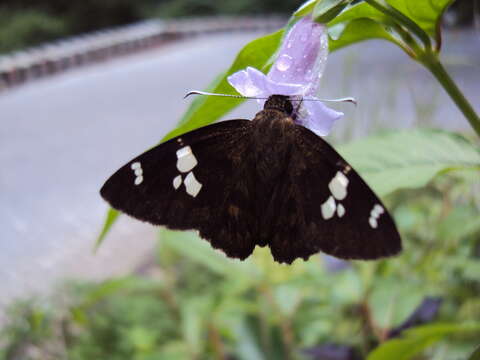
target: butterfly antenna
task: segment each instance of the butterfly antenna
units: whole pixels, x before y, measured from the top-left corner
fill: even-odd
[[[195,91],[189,91],[184,97],[184,99],[192,95],[216,96],[224,97],[228,97],[240,99],[246,99],[267,100],[269,97],[249,97],[240,95],[224,94],[215,93],[193,90]],[[299,107],[302,101],[312,101],[333,102],[348,102],[357,105],[357,101],[353,98],[349,97],[334,99],[323,99],[303,97],[297,98],[291,98],[290,101],[300,101]]]
[[[214,96],[227,97],[243,99],[254,99],[265,100],[268,98],[264,97],[248,97],[240,95],[225,94],[213,93],[202,91],[198,91],[194,90],[187,93],[184,97],[184,99],[192,95],[199,95]]]
[[[344,98],[330,99],[326,99],[308,98],[303,98],[302,101],[313,101],[332,102],[346,102],[354,104],[356,107],[357,103],[357,102],[355,98],[351,97],[346,97]]]

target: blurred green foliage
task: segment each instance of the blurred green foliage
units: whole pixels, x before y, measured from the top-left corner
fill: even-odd
[[[37,10],[27,10],[20,12],[0,11],[0,52],[4,52],[42,42],[55,39],[66,34],[67,30],[65,22],[59,18]]]
[[[152,17],[168,18],[173,17],[227,14],[227,15],[268,14],[288,14],[302,3],[302,0],[289,0],[281,1],[267,0],[259,2],[254,0],[225,0],[221,1],[201,0],[104,0],[100,1],[90,0],[81,1],[51,0],[3,0],[0,5],[0,53],[12,51],[62,37],[130,23]],[[462,22],[471,22],[473,11],[473,3],[469,0],[458,0],[455,5],[455,16]]]
[[[279,2],[271,0],[259,2],[252,0],[226,0],[222,1],[198,0],[179,0],[171,1],[145,0],[141,1],[129,0],[106,0],[98,1],[92,0],[80,1],[50,0],[46,1],[22,0],[3,0],[0,5],[0,53],[11,51],[62,37],[130,23],[144,19],[155,17],[167,18],[171,17],[212,15],[223,14],[252,14],[281,13],[288,14],[294,8],[301,4],[301,0],[290,0]]]
[[[351,262],[346,266],[332,270],[329,258],[318,255],[305,262],[298,259],[291,267],[274,263],[267,249],[257,249],[252,257],[244,262],[229,259],[192,233],[161,231],[156,261],[134,277],[110,280],[100,284],[72,284],[59,291],[49,302],[18,302],[11,309],[7,324],[0,334],[0,359],[111,359],[115,360],[192,359],[287,360],[308,359],[305,349],[333,343],[351,346],[367,360],[384,360],[463,359],[473,352],[480,339],[480,228],[478,186],[479,153],[477,144],[453,133],[427,130],[414,130],[374,136],[342,147],[341,151],[384,197],[403,236],[405,251],[397,258],[374,262]],[[252,42],[243,49],[230,70],[253,64],[267,70],[281,36],[279,32]],[[379,24],[370,19],[368,32],[357,34],[358,24],[367,25],[359,15],[366,7],[354,6],[342,15],[355,20],[339,32],[330,50],[372,37],[385,38],[381,31],[384,17]],[[400,338],[388,338],[391,330],[399,327],[427,295],[443,299],[440,316],[433,322],[408,329]],[[216,120],[205,115],[206,110],[216,118],[231,108],[218,99],[197,101],[183,119],[181,132]],[[219,76],[212,87],[224,87],[224,77]],[[323,16],[332,9],[319,7],[315,14]],[[107,220],[107,231],[116,218],[112,212]],[[433,30],[431,18],[424,28]],[[401,190],[414,186],[417,190]]]
[[[257,248],[252,258],[244,262],[229,259],[192,233],[161,231],[157,260],[135,277],[107,281],[99,284],[75,284],[58,291],[51,301],[42,304],[20,303],[11,309],[10,324],[3,329],[1,341],[6,344],[0,358],[5,360],[64,359],[236,359],[243,360],[308,359],[301,349],[328,343],[352,345],[360,353],[372,360],[443,359],[465,359],[474,349],[480,339],[480,253],[480,225],[475,187],[479,184],[471,170],[440,177],[423,189],[397,191],[386,198],[404,239],[405,250],[400,257],[377,262],[351,262],[348,267],[332,272],[325,257],[318,255],[305,262],[299,259],[291,266],[280,265],[273,262],[268,250]],[[439,317],[435,322],[410,329],[404,337],[387,340],[388,331],[402,323],[420,303],[425,296],[436,296],[444,299]]]

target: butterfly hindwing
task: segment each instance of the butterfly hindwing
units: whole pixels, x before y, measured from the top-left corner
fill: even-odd
[[[373,259],[393,255],[401,251],[401,240],[393,220],[382,203],[369,187],[350,165],[326,142],[306,128],[295,125],[296,134],[284,180],[277,184],[271,200],[271,211],[283,216],[270,216],[279,220],[272,223],[270,246],[273,256],[277,261],[290,263],[298,257],[306,259],[311,255],[320,251],[343,259]]]
[[[134,159],[118,170],[105,184],[101,190],[101,195],[110,203],[112,207],[136,218],[157,225],[163,225],[171,229],[187,230],[194,229],[199,231],[200,236],[210,241],[211,245],[224,251],[228,256],[244,259],[250,255],[255,245],[252,231],[255,227],[254,206],[249,190],[254,187],[252,176],[255,170],[248,167],[253,164],[248,159],[251,149],[251,122],[247,120],[231,120],[207,126],[182,135],[159,145]]]

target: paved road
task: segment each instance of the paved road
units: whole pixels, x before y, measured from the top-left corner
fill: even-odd
[[[144,254],[153,251],[156,235],[152,227],[123,218],[96,255],[92,256],[92,248],[107,207],[98,194],[98,190],[108,176],[126,161],[159,141],[174,125],[190,102],[182,98],[188,89],[202,89],[210,82],[213,76],[227,67],[238,50],[258,33],[204,37],[181,42],[160,49],[81,69],[24,86],[0,96],[0,190],[0,305],[19,295],[43,290],[60,277],[80,274],[91,279],[129,271]]]
[[[126,161],[156,143],[177,121],[188,105],[182,98],[187,90],[204,88],[216,73],[225,68],[242,45],[259,34],[228,34],[187,40],[164,48],[81,69],[30,84],[0,95],[0,213],[0,306],[18,296],[47,289],[60,278],[77,275],[87,278],[97,278],[128,272],[144,255],[153,252],[156,234],[152,227],[123,217],[95,257],[91,252],[107,206],[98,195],[99,187],[109,175]],[[467,129],[466,122],[428,73],[392,45],[373,41],[366,46],[359,46],[331,55],[323,83],[321,97],[354,96],[359,100],[359,107],[344,107],[346,116],[336,131],[337,137],[361,136],[375,127],[407,127],[419,123],[440,125],[455,129]],[[480,47],[476,33],[452,33],[446,40],[446,60],[453,75],[479,111]],[[231,116],[249,117],[254,113],[256,105],[253,101]]]

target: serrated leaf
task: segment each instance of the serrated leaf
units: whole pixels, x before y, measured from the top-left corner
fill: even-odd
[[[368,355],[367,360],[407,360],[411,359],[416,355],[420,353],[428,347],[450,335],[469,334],[480,333],[480,323],[457,324],[441,323],[424,325],[406,331],[401,338],[389,340],[383,343],[375,349]]]
[[[380,197],[386,195],[398,189],[407,188],[416,188],[424,186],[437,174],[459,169],[471,168],[480,170],[480,153],[477,148],[460,135],[440,130],[419,129],[390,132],[374,136],[352,143],[338,147],[339,151],[364,178]]]

